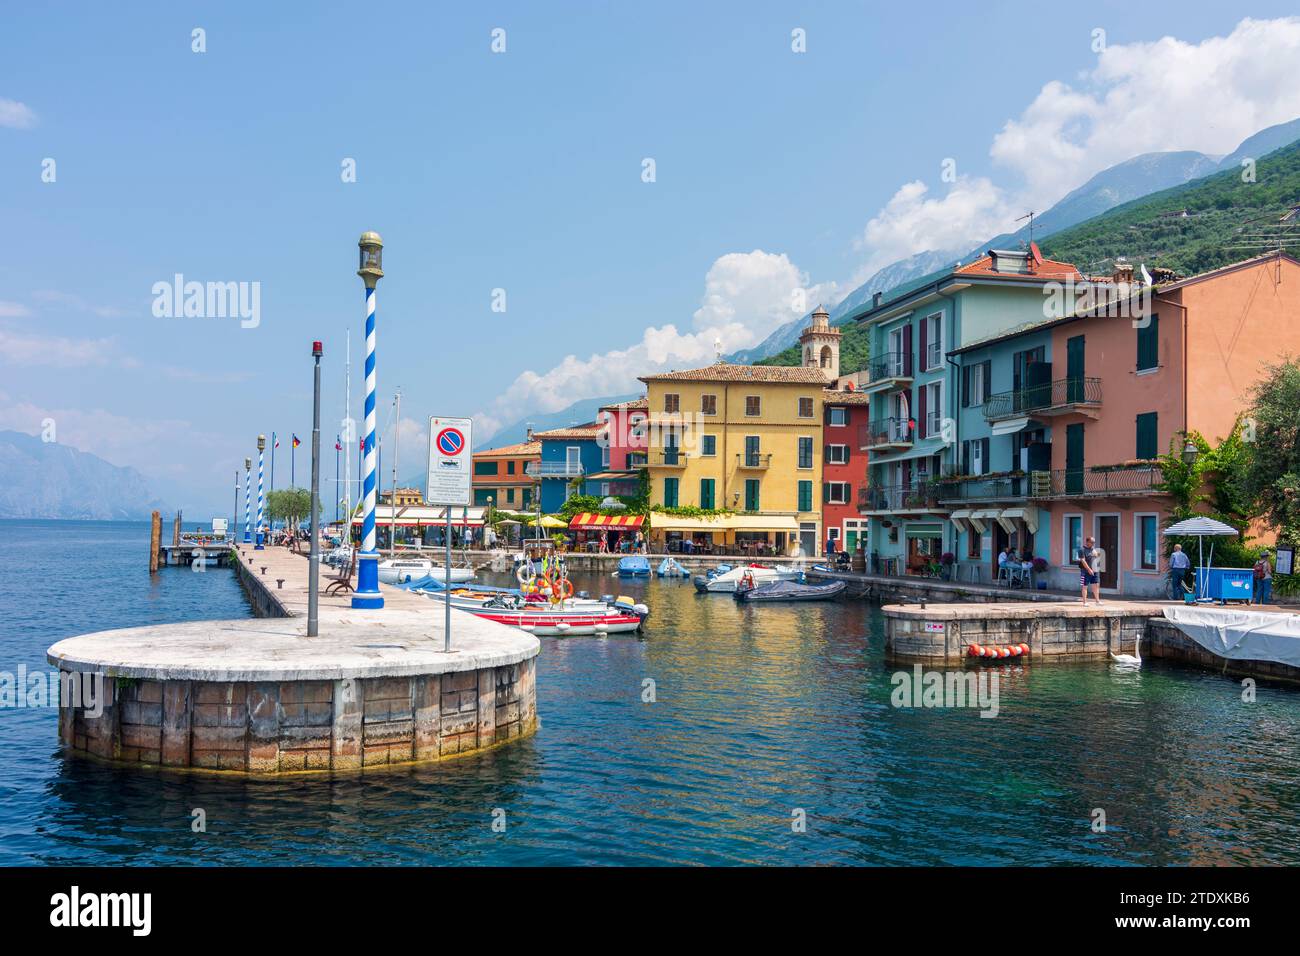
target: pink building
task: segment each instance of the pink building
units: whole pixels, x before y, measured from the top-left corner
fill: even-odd
[[[599,482],[602,495],[629,496],[636,494],[639,481],[639,471],[646,466],[648,399],[644,397],[636,400],[605,406],[598,411],[597,422],[601,424],[602,472],[587,477],[587,482]]]

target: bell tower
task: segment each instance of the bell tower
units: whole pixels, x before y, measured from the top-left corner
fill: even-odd
[[[839,378],[841,330],[830,326],[828,312],[820,305],[812,315],[812,324],[803,330],[800,339],[803,366],[820,368],[829,383],[835,382]]]

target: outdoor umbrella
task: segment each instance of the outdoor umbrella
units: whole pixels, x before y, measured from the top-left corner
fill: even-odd
[[[1214,543],[1212,539],[1209,564],[1204,564],[1204,537],[1227,536],[1237,536],[1237,530],[1222,522],[1203,516],[1199,516],[1173,524],[1162,531],[1165,536],[1195,536],[1198,540],[1198,559],[1201,563],[1200,569],[1202,573],[1198,575],[1198,599],[1209,600],[1209,570],[1212,566]]]

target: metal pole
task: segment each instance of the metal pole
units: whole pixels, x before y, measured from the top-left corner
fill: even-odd
[[[257,506],[254,550],[264,550],[264,542],[263,524],[264,520],[264,494],[263,487],[265,438],[259,435],[258,460]]]
[[[451,611],[450,594],[452,557],[451,534],[452,529],[451,514],[451,508],[449,504],[446,508],[445,546],[445,585],[444,589],[445,607],[444,652],[450,652],[451,620]]]
[[[278,444],[278,438],[277,433],[273,432],[272,434],[269,477],[268,496],[268,511],[269,513],[269,493],[274,491],[274,476],[275,450]],[[271,523],[268,513],[268,526]]]
[[[358,557],[357,587],[350,605],[355,609],[382,609],[385,602],[379,588],[378,568],[380,556],[377,550],[376,515],[378,470],[377,465],[376,416],[377,381],[376,328],[376,284],[381,273],[376,269],[370,272],[366,269],[358,270],[365,281],[366,321],[364,428],[365,442],[363,491],[364,509],[362,536],[362,549]],[[379,236],[369,232],[362,239],[363,255],[368,254],[368,247],[378,248]]]
[[[235,501],[231,524],[228,533],[229,538],[233,540],[238,524],[238,508],[239,486],[238,470],[236,468],[235,489]]]
[[[244,544],[252,543],[250,526],[251,518],[251,506],[250,502],[251,496],[250,485],[251,477],[251,458],[245,458],[245,482],[244,484],[245,496],[244,528],[243,539]]]
[[[398,435],[400,428],[400,410],[401,396],[400,386],[395,396],[396,414],[393,447],[392,480],[392,488],[390,500],[390,514],[391,518],[390,531],[390,549],[394,558],[396,557],[396,525],[397,505],[396,501],[398,462]]]
[[[320,431],[320,366],[323,349],[320,341],[313,342],[314,380],[310,521],[309,592],[307,635],[311,637],[318,635],[319,565],[320,561],[319,538],[319,499]]]

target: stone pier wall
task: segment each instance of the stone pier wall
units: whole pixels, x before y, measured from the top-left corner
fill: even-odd
[[[266,552],[257,552],[246,546],[242,559],[238,551],[232,550],[230,560],[234,568],[237,578],[257,617],[291,617],[291,613],[274,593],[275,581],[269,578],[271,571],[267,572],[268,577],[261,574],[261,565],[257,564],[259,557]]]
[[[967,659],[970,644],[1002,646],[1023,643],[1029,645],[1031,658],[1105,658],[1109,652],[1130,653],[1146,625],[1147,614],[1062,613],[1047,607],[1003,608],[989,614],[968,613],[954,616],[948,605],[928,616],[922,611],[884,611],[886,652],[893,657],[923,661],[955,661]]]
[[[439,760],[483,749],[530,733],[536,728],[535,657],[515,664],[445,674],[260,683],[108,678],[102,715],[91,717],[83,708],[65,706],[60,709],[60,736],[74,750],[126,763],[253,773],[344,770]]]
[[[1300,685],[1300,668],[1277,662],[1254,660],[1228,660],[1202,647],[1171,622],[1162,618],[1153,618],[1148,623],[1142,646],[1142,656],[1176,661],[1238,677],[1251,677]]]

